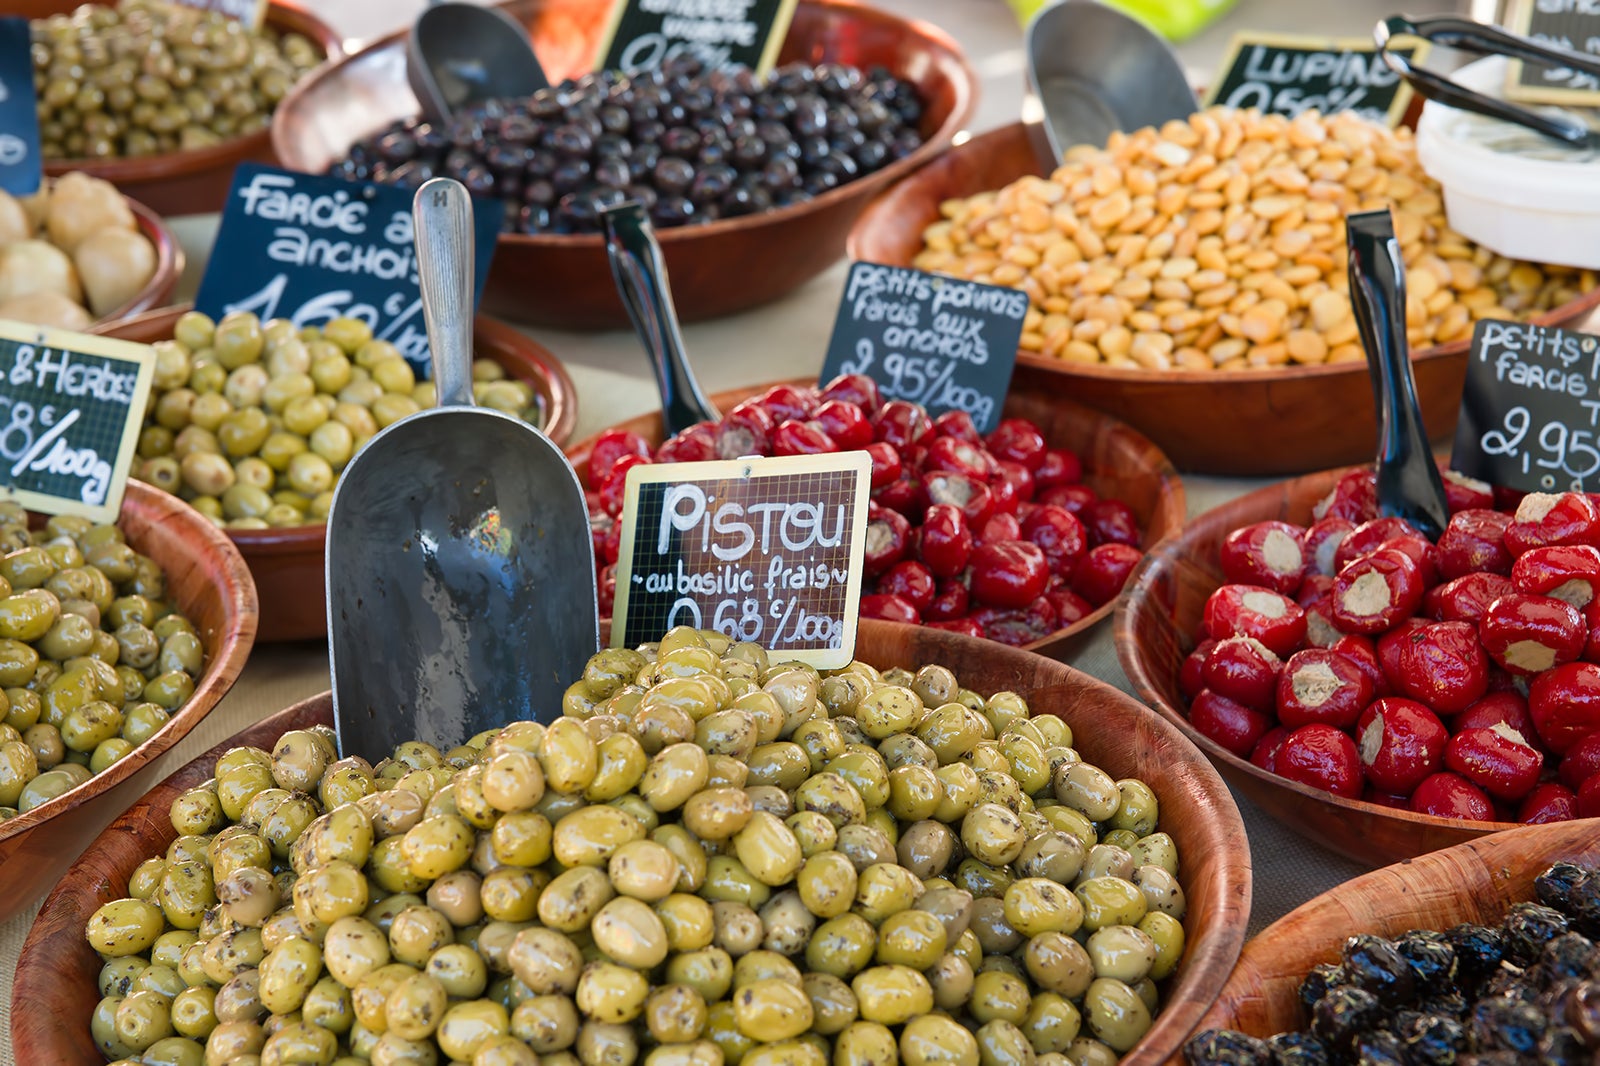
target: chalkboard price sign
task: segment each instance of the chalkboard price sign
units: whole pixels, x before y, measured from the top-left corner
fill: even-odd
[[[1396,126],[1404,116],[1411,90],[1377,53],[1372,39],[1331,39],[1299,36],[1238,34],[1211,85],[1204,103],[1292,116],[1314,109],[1326,114],[1349,111],[1375,122]],[[1428,52],[1425,41],[1403,47],[1392,47],[1388,50],[1413,62],[1422,62]]]
[[[1508,24],[1514,31],[1552,45],[1600,56],[1600,0],[1515,0],[1510,10]],[[1586,72],[1513,60],[1508,64],[1506,96],[1521,101],[1585,105],[1600,105],[1600,77]]]
[[[1475,327],[1452,457],[1452,467],[1478,479],[1531,491],[1595,491],[1600,488],[1600,337],[1555,328],[1483,319]]]
[[[298,328],[348,316],[367,321],[377,338],[393,343],[423,377],[430,371],[413,236],[411,189],[287,171],[258,164],[238,166],[215,241],[196,299],[196,309],[215,318],[233,311],[252,311],[262,318],[286,317]],[[501,201],[473,200],[476,297],[481,295],[505,209]]]
[[[269,0],[175,0],[179,5],[216,13],[244,24],[253,29],[260,29]]]
[[[967,412],[982,433],[995,428],[1015,364],[1028,298],[1022,290],[956,279],[912,269],[856,261],[852,264],[821,374],[823,384],[842,373],[865,373],[877,381],[885,399],[902,399],[922,404],[933,417],[953,409]]]
[[[29,20],[21,17],[0,17],[0,189],[17,196],[31,195],[38,190],[42,177],[40,137],[35,98]]]
[[[824,669],[843,667],[853,658],[861,585],[871,464],[866,452],[637,466],[629,470],[623,509],[611,646],[629,646],[657,639],[679,624],[714,629],[734,639],[763,643],[776,659],[791,658]]]
[[[0,320],[0,477],[6,496],[42,513],[81,515],[99,523],[116,520],[145,411],[154,369],[154,350],[145,345]]]
[[[617,70],[629,75],[661,66],[667,60],[686,52],[697,57],[710,69],[746,66],[763,75],[772,68],[799,0],[616,0],[609,25],[599,50],[600,70]]]

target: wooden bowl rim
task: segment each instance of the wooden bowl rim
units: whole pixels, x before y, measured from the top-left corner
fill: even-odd
[[[226,628],[220,636],[218,653],[208,662],[189,700],[154,734],[125,757],[60,796],[0,824],[0,842],[44,826],[51,818],[101,796],[155,761],[191,731],[227,694],[243,669],[255,639],[259,610],[257,593],[247,567],[237,548],[217,528],[176,497],[130,478],[126,494],[152,513],[151,524],[169,524],[186,529],[197,552],[220,564],[216,569],[224,597]]]
[[[549,386],[548,427],[543,432],[559,447],[564,448],[576,424],[577,414],[576,388],[567,370],[558,358],[540,343],[513,327],[480,313],[474,320],[474,335],[490,338],[497,347],[511,349],[541,372]],[[308,524],[301,526],[261,530],[244,529],[224,530],[225,535],[250,555],[292,555],[314,550],[320,553],[325,545],[325,524]],[[193,308],[192,302],[156,309],[113,323],[105,323],[107,329],[120,329],[155,324],[166,318],[176,319]]]
[[[959,43],[943,30],[921,19],[906,18],[851,0],[800,0],[801,4],[839,13],[863,22],[895,25],[945,52],[945,60],[954,74],[948,81],[955,98],[950,113],[914,152],[875,171],[795,205],[695,225],[657,229],[656,238],[665,247],[700,239],[754,230],[775,223],[804,218],[824,211],[860,192],[860,183],[868,181],[887,189],[944,152],[975,110],[978,78]],[[274,112],[270,130],[275,154],[284,161],[293,157],[293,147],[279,117],[324,79],[332,79],[345,66],[380,50],[404,48],[408,31],[399,31],[366,43],[335,62],[323,64],[296,83]],[[516,249],[539,250],[602,250],[605,240],[602,234],[529,234],[501,233],[496,244]],[[502,8],[510,5],[504,0],[492,6]]]
[[[1114,621],[1114,637],[1119,663],[1143,700],[1164,718],[1176,726],[1211,759],[1267,785],[1293,793],[1332,808],[1366,817],[1380,817],[1400,822],[1485,835],[1522,827],[1522,823],[1445,818],[1344,797],[1274,774],[1225,749],[1193,727],[1186,716],[1169,701],[1152,669],[1137,631],[1137,616],[1145,612],[1160,613],[1153,589],[1176,562],[1189,556],[1194,536],[1219,522],[1218,514],[1225,509],[1264,514],[1301,484],[1359,468],[1349,467],[1307,475],[1269,485],[1216,507],[1192,519],[1178,536],[1149,551],[1131,574]]]
[[[46,159],[44,172],[52,178],[71,171],[83,171],[117,184],[146,182],[180,177],[239,161],[270,143],[270,124],[266,127],[204,147],[146,156],[104,158],[75,157]],[[282,31],[300,33],[324,52],[323,60],[300,78],[296,85],[309,80],[345,55],[345,41],[331,26],[298,0],[269,0],[264,22]],[[287,93],[274,110],[274,114],[289,98]]]
[[[32,984],[55,973],[41,931],[58,909],[72,928],[80,928],[92,912],[89,879],[72,872],[108,843],[138,839],[149,811],[163,811],[178,790],[169,783],[177,776],[209,765],[228,748],[283,732],[278,723],[309,715],[324,704],[331,719],[331,692],[323,692],[258,721],[172,772],[99,834],[47,896],[19,954],[13,994],[12,1035],[15,1043],[21,1011],[16,1005],[40,999]],[[1172,724],[1144,714],[1145,710],[1132,696],[1067,664],[1034,656],[1035,662],[1058,677],[1032,690],[1042,694],[1068,685],[1086,690],[1130,716],[1137,715],[1172,744],[1172,761],[1212,816],[1197,821],[1203,835],[1215,844],[1235,841],[1239,846],[1217,848],[1225,859],[1212,870],[1217,908],[1232,900],[1247,917],[1253,893],[1253,868],[1245,826],[1233,795],[1216,770]],[[1190,998],[1164,1004],[1151,1024],[1171,1030],[1171,1041],[1179,1047],[1216,1001],[1211,989],[1220,989],[1246,941],[1247,922],[1213,921],[1201,955],[1188,954],[1201,938],[1188,939],[1179,976],[1198,971]],[[975,646],[971,654],[995,655],[993,643],[944,631],[925,630],[918,634],[918,643],[947,647]],[[1150,1053],[1140,1053],[1148,1034],[1121,1061],[1142,1064],[1160,1061]],[[877,628],[889,633],[892,624],[863,618],[862,634]],[[1001,658],[1030,655],[1021,649],[1000,646]],[[37,1054],[51,1049],[25,1046],[19,1051]],[[916,655],[926,648],[907,647],[908,654]]]
[[[1147,556],[1180,535],[1185,527],[1186,493],[1182,478],[1166,454],[1137,429],[1111,415],[1062,398],[1051,397],[1049,402],[1064,409],[1075,418],[1085,418],[1119,429],[1160,459],[1153,470],[1155,483],[1164,489],[1177,521],[1164,521],[1159,528],[1152,525],[1144,531]],[[1047,655],[1103,622],[1124,599],[1133,585],[1133,574],[1119,595],[1074,623],[1039,639],[1020,646],[1019,650]],[[724,390],[708,397],[714,408],[724,411],[777,385],[816,386],[815,377],[796,377]],[[622,425],[618,423],[598,431],[564,450],[575,469],[580,462],[586,462],[595,442],[601,434]],[[921,625],[874,619],[886,625],[898,625],[910,630],[927,628]],[[1161,519],[1168,509],[1158,505],[1154,518]],[[986,644],[1008,647],[986,638]],[[649,418],[649,412],[635,418]]]
[[[1019,349],[1017,364],[1066,376],[1137,385],[1162,384],[1197,385],[1260,384],[1366,373],[1365,361],[1222,371],[1179,368],[1156,371],[1066,361]],[[912,174],[876,195],[853,224],[846,241],[846,254],[851,261],[866,260],[863,247],[878,218],[890,212],[890,202],[903,185],[909,185],[926,176],[921,172],[939,160],[933,159]],[[977,155],[994,150],[993,145],[1027,137],[1033,124],[1020,121],[993,128],[949,147],[939,156],[961,154]],[[1571,324],[1600,306],[1600,284],[1573,300],[1532,317],[1528,322],[1538,325]],[[1455,357],[1469,350],[1470,337],[1411,351],[1413,362]]]

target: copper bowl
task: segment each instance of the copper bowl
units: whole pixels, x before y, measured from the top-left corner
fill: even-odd
[[[1188,901],[1186,953],[1178,971],[1164,983],[1163,1007],[1145,1038],[1121,1059],[1122,1066],[1154,1066],[1175,1052],[1212,1001],[1243,944],[1251,899],[1250,856],[1238,808],[1217,774],[1182,736],[1126,695],[1058,662],[950,633],[863,620],[859,632],[856,657],[881,668],[941,663],[953,669],[964,685],[985,694],[1011,689],[1029,698],[1035,710],[1055,714],[1071,724],[1080,754],[1116,777],[1135,776],[1152,785],[1161,801],[1161,829],[1172,836],[1182,855],[1180,878]],[[11,1011],[13,1047],[18,1063],[98,1062],[88,1031],[100,961],[84,938],[85,922],[98,906],[125,895],[129,875],[144,858],[161,853],[174,837],[168,814],[173,797],[210,776],[215,760],[225,749],[243,744],[267,748],[286,730],[332,721],[330,696],[324,693],[268,718],[195,760],[154,789],[95,841],[44,904],[19,957]]]
[[[1364,363],[1218,372],[1185,370],[1151,371],[1068,363],[1036,353],[1020,351],[1013,389],[1065,396],[1123,420],[1148,435],[1182,471],[1243,476],[1289,475],[1370,459],[1377,433],[1369,377]],[[848,238],[850,258],[906,267],[921,249],[924,228],[938,219],[940,202],[1000,188],[1026,175],[1046,175],[1027,126],[1019,123],[987,132],[955,147],[882,195],[863,212]],[[1413,352],[1413,370],[1424,419],[1435,439],[1447,439],[1453,433],[1465,377],[1467,340]],[[1570,324],[1600,305],[1600,288],[1534,319],[1543,324]]]
[[[279,529],[227,531],[254,575],[261,597],[260,641],[269,643],[323,638],[326,634],[324,569],[325,527],[319,524]],[[544,408],[546,433],[559,447],[571,436],[577,417],[575,388],[563,365],[547,349],[504,324],[480,315],[474,323],[475,355],[496,360],[512,376],[530,385]],[[154,311],[93,332],[138,342],[151,343],[172,338],[175,321],[190,308],[185,305]]]
[[[1142,548],[1147,552],[1181,532],[1187,509],[1182,481],[1164,454],[1143,435],[1116,419],[1056,397],[1042,397],[1012,389],[1006,398],[1002,416],[1025,418],[1040,426],[1050,446],[1072,450],[1083,460],[1084,482],[1102,497],[1119,499],[1131,506],[1144,532]],[[1024,650],[1062,659],[1073,650],[1077,638],[1111,615],[1118,600],[1112,600],[1066,628],[1022,646]],[[622,422],[611,428],[637,433],[654,446],[666,439],[661,416],[656,412]],[[778,383],[722,391],[710,398],[715,408],[724,412]],[[595,436],[570,447],[567,453],[584,485],[588,486],[588,464]],[[815,385],[814,379],[796,379],[783,383],[806,386]]]
[[[1347,470],[1333,470],[1274,484],[1223,504],[1193,519],[1178,537],[1152,551],[1134,572],[1115,623],[1116,646],[1123,669],[1146,702],[1180,729],[1208,755],[1229,782],[1285,826],[1365,866],[1376,867],[1515,827],[1517,823],[1487,822],[1436,817],[1345,798],[1277,776],[1222,748],[1190,725],[1178,679],[1183,660],[1193,647],[1207,597],[1223,582],[1217,558],[1221,543],[1230,531],[1261,520],[1278,520],[1309,526],[1314,506]]]
[[[0,824],[0,921],[6,921],[58,881],[77,854],[119,813],[154,784],[152,763],[186,736],[221,700],[241,673],[256,635],[257,603],[255,587],[238,551],[211,523],[176,498],[142,483],[129,481],[118,521],[131,547],[154,560],[166,574],[169,598],[194,624],[205,646],[206,664],[191,696],[160,731],[101,773],[59,797]]]
[[[46,161],[45,174],[55,177],[70,171],[82,171],[106,180],[160,214],[173,217],[221,210],[237,165],[244,162],[276,163],[268,128],[208,147],[145,157],[106,159],[52,159]],[[282,33],[299,33],[323,51],[325,65],[343,55],[343,39],[309,7],[293,0],[270,0],[263,23]],[[76,0],[20,0],[20,10],[9,4],[7,14],[38,18],[72,11],[80,5]]]
[[[1475,840],[1354,878],[1297,907],[1250,940],[1213,1006],[1195,1029],[1230,1028],[1263,1038],[1304,1026],[1297,995],[1298,984],[1315,964],[1338,962],[1345,938],[1363,932],[1392,938],[1416,928],[1444,931],[1459,923],[1496,924],[1516,902],[1534,900],[1533,880],[1556,860],[1592,864],[1600,862],[1600,819],[1521,827]],[[1186,1066],[1181,1053],[1170,1058],[1171,1066]]]
[[[973,110],[977,82],[957,43],[937,28],[845,0],[801,0],[778,61],[837,62],[863,67],[882,66],[917,85],[926,106],[921,131],[927,142],[909,157],[804,203],[760,214],[658,232],[679,316],[687,321],[716,317],[771,301],[824,270],[843,255],[847,231],[871,197],[945,149]],[[351,143],[419,110],[405,77],[404,35],[395,33],[306,79],[287,97],[273,118],[273,142],[279,158],[291,169],[319,173],[344,156]],[[600,235],[502,235],[486,282],[483,309],[510,320],[565,328],[628,327]],[[610,8],[587,0],[513,0],[500,6],[526,25],[551,82],[588,72]]]

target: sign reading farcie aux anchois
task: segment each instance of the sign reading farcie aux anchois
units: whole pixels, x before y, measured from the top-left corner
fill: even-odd
[[[657,639],[677,625],[714,629],[735,640],[762,643],[774,657],[795,659],[825,670],[847,665],[854,656],[872,462],[864,451],[833,454],[635,466],[628,473],[622,517],[611,646],[632,646]]]

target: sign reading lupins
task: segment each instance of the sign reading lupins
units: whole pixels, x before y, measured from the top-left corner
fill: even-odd
[[[1600,337],[1556,328],[1484,319],[1475,325],[1451,465],[1462,473],[1497,484],[1541,492],[1593,491],[1600,487]]]
[[[429,375],[428,343],[422,311],[412,224],[413,189],[292,172],[255,163],[238,166],[196,301],[196,309],[216,319],[230,312],[251,311],[262,319],[287,318],[298,328],[321,325],[336,317],[357,317],[371,325],[374,337],[392,343],[423,378]],[[499,200],[473,200],[476,299],[483,291],[505,207]]]
[[[825,669],[844,667],[854,655],[872,463],[865,451],[834,454],[638,466],[628,470],[616,580],[611,646],[629,646],[658,639],[675,625],[714,629],[735,640],[760,642],[772,652]]]
[[[113,522],[118,516],[154,373],[154,352],[148,345],[0,321],[0,477],[6,496],[42,513],[80,515],[97,522]]]
[[[1329,114],[1348,110],[1375,122],[1396,126],[1404,116],[1411,94],[1410,88],[1379,56],[1371,39],[1332,39],[1286,35],[1237,35],[1208,92],[1204,104],[1256,110],[1294,117],[1310,109]],[[1427,56],[1427,44],[1419,42],[1403,47],[1391,47],[1389,51],[1417,63]]]

